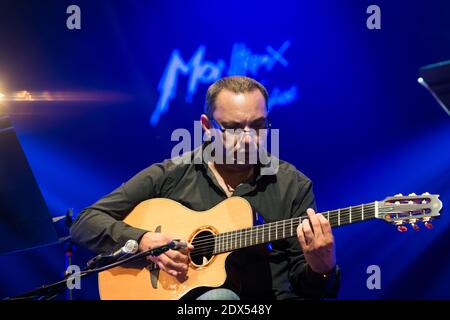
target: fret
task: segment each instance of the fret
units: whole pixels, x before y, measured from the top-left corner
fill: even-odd
[[[230,232],[230,249],[229,249],[230,251],[234,249],[233,244],[233,237],[235,233],[236,232]]]
[[[262,226],[260,225],[258,226],[259,232],[259,236],[257,238],[257,243],[260,243],[258,244],[262,243]]]
[[[262,228],[263,228],[263,238],[262,236],[263,241],[262,241],[264,244],[264,224]]]
[[[216,238],[218,250],[219,253],[221,249],[220,246],[220,239],[221,235],[219,233]]]
[[[349,207],[349,222],[351,225],[352,221],[352,210],[351,212],[352,208],[353,207]]]
[[[218,252],[217,247],[217,240],[216,242],[217,237],[214,235],[213,234],[214,244],[214,253],[217,253]]]
[[[338,214],[337,212],[338,216],[338,226],[340,226],[340,209],[338,209]]]
[[[327,211],[327,219],[329,222],[330,218],[330,211]]]
[[[361,216],[363,221],[364,219],[364,205],[363,204],[361,205],[362,211]]]
[[[293,219],[290,220],[291,226],[291,237],[293,234]]]
[[[224,252],[225,252],[225,238],[226,234],[224,234],[226,233],[222,234],[221,239],[221,251]]]
[[[279,239],[278,238],[278,221],[276,221],[275,224],[275,240]]]
[[[241,229],[240,233],[241,231],[240,240],[240,248],[242,248],[242,241],[243,233],[243,229]]]
[[[230,245],[229,249],[230,251],[234,249],[233,244],[233,240],[234,232],[230,232]]]
[[[252,228],[250,228],[250,247],[252,244]]]
[[[238,247],[237,241],[238,239],[236,230],[234,233],[235,239],[235,247],[233,248],[237,249]]]
[[[375,205],[374,212],[376,218],[378,218],[378,201],[375,201]]]
[[[261,233],[261,229],[258,225],[256,228],[255,226],[256,232],[255,244],[259,244],[261,243],[260,241]]]
[[[225,250],[228,251],[229,251],[230,241],[230,233],[228,232],[226,233],[225,242]]]
[[[282,229],[283,227],[283,240],[285,237],[285,220],[283,220]]]
[[[259,240],[260,233],[261,235],[261,231],[259,226],[257,226],[256,228],[255,226],[256,232],[255,244],[259,244],[260,242],[260,238]],[[259,235],[258,237],[258,232],[259,234]]]
[[[229,249],[230,251],[234,249],[233,244],[233,240],[234,232],[230,232],[230,247]]]
[[[225,252],[228,251],[228,247],[230,243],[231,242],[227,239],[230,237],[230,233],[228,232],[226,233],[225,234],[225,242],[224,246],[225,248]]]
[[[244,246],[247,247],[247,231],[245,234],[245,239],[244,237],[245,241],[243,242],[245,242]]]
[[[227,248],[227,239],[228,235],[229,234],[225,233],[223,239],[223,251],[226,252]]]
[[[233,233],[235,232],[230,232],[229,247],[229,251],[233,250]]]
[[[229,232],[225,233],[224,242],[224,251],[226,252],[228,249],[228,243],[229,243],[228,241],[229,233],[227,233]]]
[[[255,234],[256,232],[255,239],[255,244],[259,244],[260,242],[259,243],[259,239],[258,232],[259,234],[261,233],[259,229],[260,229],[257,225],[255,228]]]

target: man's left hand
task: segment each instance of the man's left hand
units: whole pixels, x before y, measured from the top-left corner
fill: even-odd
[[[336,265],[336,261],[334,239],[329,221],[322,214],[316,214],[313,209],[309,208],[307,211],[308,219],[304,219],[299,225],[297,229],[297,236],[304,254],[306,261],[313,271],[320,274],[326,274],[332,271]]]

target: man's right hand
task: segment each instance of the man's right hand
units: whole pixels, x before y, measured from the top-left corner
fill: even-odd
[[[186,280],[189,262],[187,254],[188,251],[194,248],[189,242],[187,249],[178,250],[170,250],[156,257],[148,256],[147,259],[157,264],[160,269],[177,278],[182,281]],[[175,238],[166,234],[147,232],[141,239],[139,245],[139,251],[146,251],[153,248],[165,245]]]

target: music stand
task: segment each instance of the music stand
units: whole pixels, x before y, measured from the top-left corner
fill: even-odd
[[[418,82],[422,85],[429,91],[446,113],[450,116],[450,60],[442,62],[425,66],[419,69],[419,75]]]
[[[25,250],[47,245],[60,243],[52,219],[34,176],[10,120],[8,116],[0,116],[0,254],[5,254]]]

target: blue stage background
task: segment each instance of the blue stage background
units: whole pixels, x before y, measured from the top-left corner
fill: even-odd
[[[0,5],[0,91],[60,92],[67,91],[93,92],[110,98],[97,101],[38,101],[9,103],[8,111],[52,216],[59,216],[71,207],[77,213],[149,165],[169,157],[173,146],[170,136],[175,128],[193,129],[193,121],[199,119],[207,86],[218,77],[230,74],[246,74],[264,83],[273,95],[270,117],[273,127],[280,129],[280,156],[294,165],[313,180],[319,211],[379,200],[396,193],[427,192],[440,194],[445,209],[432,230],[398,233],[394,227],[379,220],[335,229],[338,262],[342,269],[341,299],[450,299],[450,256],[447,250],[450,243],[450,216],[446,207],[450,200],[450,118],[417,81],[420,66],[450,59],[450,3],[445,1],[273,1],[3,1]],[[0,297],[16,294],[59,279],[65,268],[64,245],[55,245],[25,252],[0,256]],[[381,30],[366,29],[367,7],[375,3],[381,7]],[[66,8],[75,3],[81,8],[81,30],[68,30]],[[73,292],[77,299],[98,299],[96,278],[82,282],[83,290]],[[370,264],[381,267],[381,290],[369,290],[366,284]],[[94,254],[77,247],[74,254],[74,263],[83,264]],[[166,70],[178,60],[186,72],[173,79]]]

